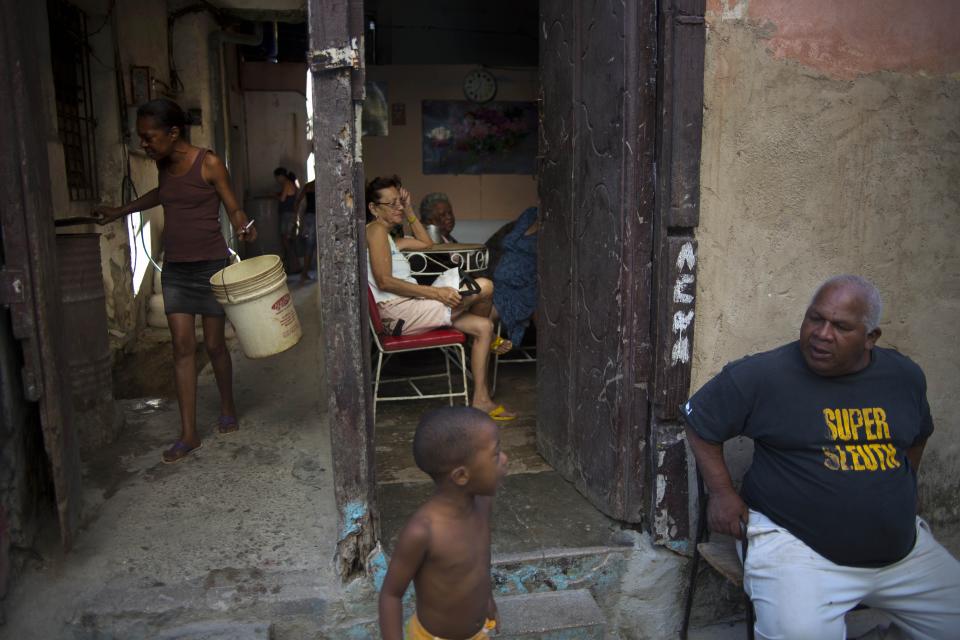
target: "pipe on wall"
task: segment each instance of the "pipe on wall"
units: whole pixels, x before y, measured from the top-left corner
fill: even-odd
[[[261,24],[256,22],[254,34],[238,34],[219,29],[211,32],[208,38],[208,55],[211,108],[209,117],[214,135],[214,151],[222,157],[229,169],[230,155],[231,151],[227,129],[230,118],[229,110],[228,89],[225,77],[223,45],[230,44],[257,46],[262,45],[264,32]],[[228,217],[224,215],[221,219],[222,232],[229,245],[236,249],[236,238]]]
[[[211,97],[211,125],[213,126],[215,151],[228,159],[229,145],[226,127],[229,120],[228,100],[226,100],[227,90],[225,79],[223,48],[223,44],[234,44],[250,46],[258,46],[262,44],[264,32],[261,23],[256,23],[254,34],[237,34],[219,29],[212,32],[209,36],[210,93]]]

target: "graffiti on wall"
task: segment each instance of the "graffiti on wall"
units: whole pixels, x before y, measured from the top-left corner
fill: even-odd
[[[695,278],[694,269],[696,262],[695,251],[691,242],[687,242],[682,245],[676,260],[677,275],[673,291],[673,301],[679,307],[674,313],[672,327],[674,341],[671,353],[671,365],[684,364],[688,363],[690,359],[690,343],[687,332],[694,318],[694,302]]]

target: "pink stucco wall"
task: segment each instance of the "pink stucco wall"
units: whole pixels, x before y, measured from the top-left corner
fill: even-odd
[[[744,18],[769,31],[768,50],[777,58],[793,60],[837,78],[850,78],[879,71],[920,72],[938,74],[960,72],[960,2],[950,0],[708,0],[707,9],[712,19]]]
[[[694,391],[729,361],[793,340],[810,294],[821,280],[835,273],[859,273],[876,282],[884,299],[881,346],[897,348],[920,364],[927,376],[927,395],[937,428],[926,449],[920,480],[923,514],[960,538],[960,402],[960,335],[956,319],[960,300],[960,120],[960,0],[713,0],[709,5],[704,81],[704,118],[701,172],[701,215],[698,230],[697,316],[692,361]],[[735,455],[741,471],[750,461],[746,448]]]

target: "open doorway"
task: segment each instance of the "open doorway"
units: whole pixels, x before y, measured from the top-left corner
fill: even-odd
[[[450,202],[456,224],[444,230],[459,243],[486,243],[492,265],[483,275],[495,275],[500,238],[529,207],[538,207],[540,195],[538,149],[543,74],[538,61],[543,47],[540,3],[536,0],[517,2],[461,2],[454,8],[436,3],[367,1],[364,6],[366,87],[362,149],[365,178],[398,174],[413,195],[415,209],[423,216],[430,214],[429,200],[439,193]],[[519,413],[517,420],[502,423],[501,444],[509,460],[507,481],[498,495],[493,544],[497,554],[542,554],[545,549],[614,546],[621,526],[588,501],[565,475],[541,455],[538,443],[542,387],[538,382],[538,325],[531,321],[511,354],[498,364],[494,400]],[[433,488],[430,479],[415,467],[412,455],[413,432],[421,413],[446,401],[378,402],[374,430],[376,478],[382,540],[389,553],[404,521]],[[394,358],[384,377],[403,377],[443,370],[443,360],[418,353]],[[571,251],[569,244],[539,239],[540,264],[553,265]],[[420,382],[424,393],[441,392],[447,383],[441,378],[434,389]],[[387,395],[409,391],[398,383],[383,389]],[[565,451],[559,458],[576,458],[578,454]],[[524,130],[526,113],[533,125]]]

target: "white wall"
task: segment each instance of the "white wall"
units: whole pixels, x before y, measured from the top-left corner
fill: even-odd
[[[296,174],[300,178],[301,183],[305,182],[307,157],[311,150],[306,138],[306,100],[304,95],[294,92],[262,91],[245,91],[244,96],[246,119],[247,159],[249,171],[248,196],[272,195],[278,189],[272,173],[276,167],[282,166]]]

